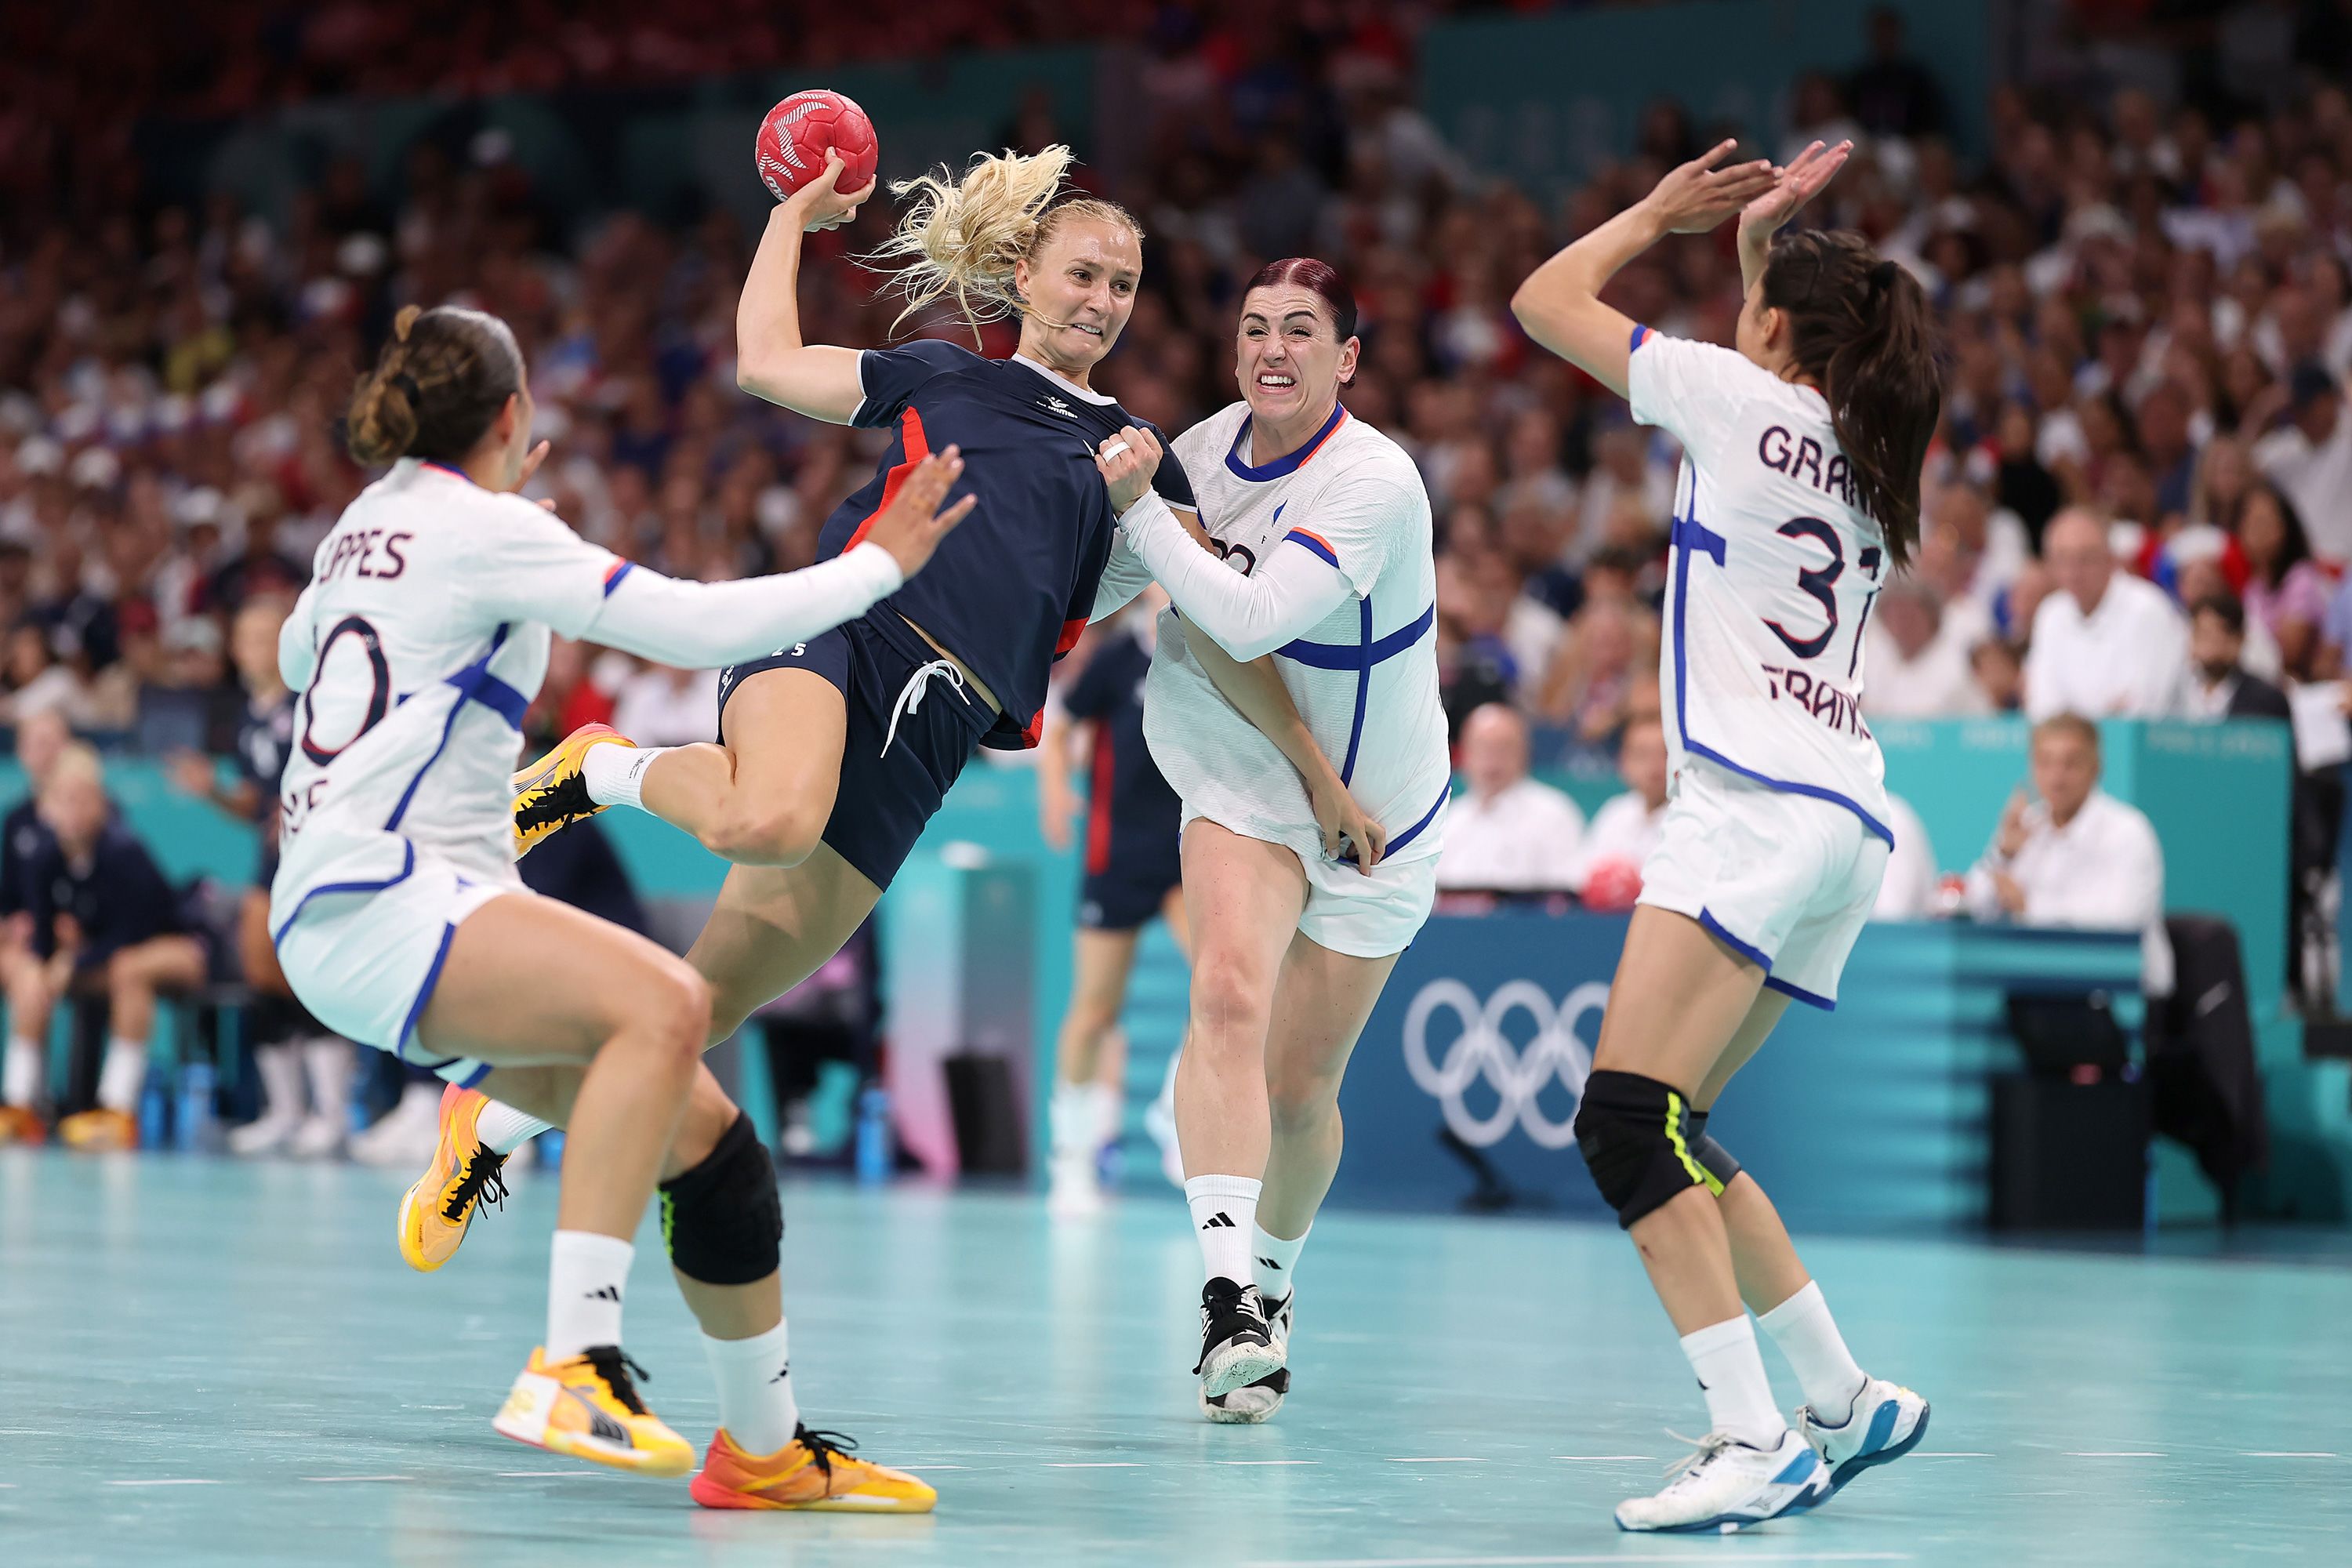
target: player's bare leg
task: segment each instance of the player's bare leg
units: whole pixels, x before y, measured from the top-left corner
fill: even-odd
[[[1059,1215],[1077,1215],[1098,1211],[1103,1202],[1097,1165],[1102,1146],[1116,1131],[1118,1104],[1116,1089],[1100,1081],[1102,1047],[1116,1030],[1126,994],[1139,936],[1138,930],[1107,931],[1080,928],[1075,934],[1072,993],[1056,1040],[1055,1085],[1050,1107],[1049,1211]]]

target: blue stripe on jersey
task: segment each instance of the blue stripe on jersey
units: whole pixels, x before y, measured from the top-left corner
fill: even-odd
[[[1632,329],[1629,345],[1629,353],[1638,349],[1648,337],[1654,335],[1652,330],[1642,324],[1636,322]]]
[[[439,742],[404,790],[386,823],[386,830],[396,830],[425,774],[446,751],[456,724],[469,700],[480,700],[505,717],[511,710],[509,723],[519,728],[522,710],[528,708],[528,700],[511,686],[489,675],[488,667],[504,645],[510,628],[502,623],[495,629],[489,649],[480,658],[446,679],[446,683],[457,689],[457,698],[450,708]]]
[[[1685,644],[1688,578],[1696,553],[1705,553],[1722,565],[1727,546],[1724,536],[1702,525],[1696,518],[1696,473],[1693,469],[1691,512],[1675,520],[1670,534],[1670,547],[1680,554],[1673,572],[1671,637],[1678,737],[1685,752],[1704,758],[1733,773],[1777,791],[1824,800],[1852,811],[1870,831],[1893,847],[1895,841],[1890,828],[1846,795],[1820,786],[1775,778],[1736,763],[1719,752],[1695,740],[1689,732],[1687,714],[1687,657]]]
[[[1336,403],[1332,414],[1317,432],[1294,451],[1262,466],[1253,467],[1243,460],[1241,455],[1242,446],[1252,429],[1253,420],[1247,417],[1243,420],[1225,459],[1229,471],[1246,481],[1262,482],[1292,474],[1313,454],[1346,416],[1345,407]]]
[[[1330,669],[1353,669],[1359,667],[1360,649],[1352,646],[1326,644],[1299,639],[1276,649],[1278,655],[1316,668]],[[1406,652],[1433,628],[1434,622],[1434,604],[1412,623],[1374,641],[1371,662],[1377,664]]]
[[[1452,796],[1452,782],[1450,776],[1436,800],[1422,818],[1389,843],[1388,853],[1391,855],[1411,842],[1428,827]]]
[[[1298,543],[1322,558],[1336,568],[1339,567],[1336,555],[1328,543],[1301,531],[1294,530],[1287,532],[1285,537],[1289,542]]]
[[[1360,624],[1357,690],[1351,730],[1341,775],[1343,785],[1352,784],[1352,773],[1367,717],[1370,683],[1373,667],[1372,638],[1373,610],[1370,599],[1368,595],[1360,601]]]
[[[619,584],[634,569],[634,563],[623,562],[609,573],[603,584],[603,597],[610,598]]]
[[[324,895],[350,893],[376,893],[405,880],[415,871],[415,847],[404,839],[404,863],[400,871],[391,878],[381,881],[336,883],[321,885],[305,893],[272,934],[273,946],[282,944],[284,938],[311,900]]]

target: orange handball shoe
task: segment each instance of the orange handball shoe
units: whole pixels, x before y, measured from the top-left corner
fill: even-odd
[[[506,1157],[478,1142],[478,1122],[490,1100],[484,1094],[452,1084],[445,1089],[439,1110],[439,1138],[429,1169],[404,1193],[399,1209],[398,1236],[402,1258],[415,1269],[427,1273],[442,1267],[457,1250],[482,1200],[497,1206],[508,1194],[501,1173]]]
[[[577,1357],[550,1364],[542,1348],[536,1348],[492,1425],[501,1435],[543,1450],[646,1476],[674,1478],[693,1468],[694,1452],[687,1442],[646,1408],[630,1378],[646,1374],[615,1346],[596,1346]]]
[[[927,1513],[935,1508],[936,1490],[912,1475],[850,1456],[855,1442],[834,1433],[814,1431],[802,1425],[791,1443],[769,1457],[745,1454],[722,1426],[716,1434],[689,1489],[697,1503],[710,1509],[830,1510],[834,1511]]]
[[[0,1105],[0,1144],[38,1145],[46,1141],[47,1130],[46,1125],[37,1112],[26,1107]]]
[[[636,743],[605,724],[590,724],[574,731],[549,752],[512,775],[514,831],[517,855],[520,856],[568,824],[587,818],[607,809],[589,797],[582,766],[589,751],[598,744],[615,744],[634,748]]]
[[[58,1124],[58,1138],[70,1148],[89,1152],[131,1151],[139,1147],[139,1131],[136,1120],[127,1113],[100,1107],[67,1116]]]

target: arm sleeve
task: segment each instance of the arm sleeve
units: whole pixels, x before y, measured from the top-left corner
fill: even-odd
[[[792,574],[712,584],[677,581],[625,562],[581,538],[563,523],[524,501],[476,555],[480,568],[467,585],[475,611],[485,621],[541,621],[565,637],[590,640],[676,668],[711,668],[759,657],[858,616],[904,582],[894,558],[879,546],[867,543],[839,557]]]
[[[1730,435],[1730,416],[1738,403],[1724,395],[1748,376],[1762,373],[1744,356],[1732,350],[1666,336],[1637,324],[1628,362],[1627,390],[1629,407],[1635,423],[1667,429],[1703,467],[1721,453]]]
[[[315,581],[304,588],[279,630],[278,657],[280,677],[289,690],[299,693],[307,690],[315,671],[316,658],[314,620],[317,586]]]
[[[858,370],[862,399],[849,420],[853,427],[885,427],[896,421],[920,385],[933,377],[977,358],[971,352],[942,340],[924,339],[892,349],[863,351],[858,358]]]
[[[1109,555],[1097,584],[1095,595],[1087,618],[1091,622],[1100,621],[1127,605],[1152,582],[1151,573],[1129,545],[1122,531],[1114,540]]]
[[[1246,664],[1297,638],[1346,603],[1353,589],[1330,551],[1314,549],[1294,532],[1287,542],[1298,547],[1276,550],[1251,577],[1240,574],[1202,549],[1184,531],[1164,500],[1150,493],[1120,520],[1129,541],[1188,622],[1206,634],[1235,659]]]

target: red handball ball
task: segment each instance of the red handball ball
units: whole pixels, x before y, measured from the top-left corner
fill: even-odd
[[[1632,909],[1639,900],[1643,881],[1639,865],[1628,859],[1612,858],[1595,864],[1591,869],[1583,895],[1584,905],[1596,910],[1615,911]]]
[[[833,90],[811,89],[791,94],[773,107],[762,121],[754,144],[757,170],[767,187],[780,202],[825,170],[827,148],[839,152],[845,164],[835,187],[843,194],[859,189],[874,179],[879,149],[874,126],[865,111],[853,100]]]

